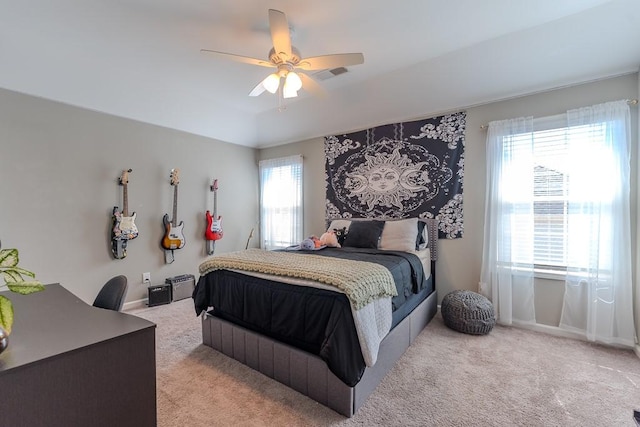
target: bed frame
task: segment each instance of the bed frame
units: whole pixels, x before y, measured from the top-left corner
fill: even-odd
[[[435,263],[437,259],[438,223],[437,219],[427,219],[428,238],[430,243],[431,277],[433,292],[406,317],[395,326],[381,342],[377,360],[374,366],[366,368],[360,381],[353,387],[348,386],[333,374],[322,359],[317,356],[211,315],[205,312],[202,317],[202,335],[204,344],[274,379],[347,417],[354,415],[419,334],[435,315],[437,310],[436,274]]]
[[[376,364],[366,368],[361,380],[353,387],[349,387],[333,374],[322,359],[315,355],[311,354],[206,313],[202,318],[203,343],[208,346],[276,380],[347,417],[354,415],[392,367],[435,314],[437,309],[437,296],[435,290],[388,334],[381,343]]]

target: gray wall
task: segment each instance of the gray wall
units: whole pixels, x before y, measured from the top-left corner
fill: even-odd
[[[219,178],[218,211],[223,217],[224,238],[217,243],[216,253],[243,249],[250,230],[258,220],[258,180],[255,149],[239,146],[6,91],[0,90],[0,236],[3,248],[18,247],[22,266],[35,272],[43,283],[59,282],[83,300],[91,303],[100,288],[112,275],[126,274],[130,284],[127,301],[135,301],[147,297],[146,286],[141,284],[141,272],[151,272],[152,284],[163,283],[165,278],[185,273],[197,274],[198,265],[206,258],[204,242],[205,210],[213,208],[213,197],[209,189],[212,178]],[[129,211],[137,213],[136,224],[140,231],[139,237],[129,243],[126,259],[115,260],[111,257],[109,238],[112,206],[122,206],[122,191],[116,180],[125,168],[132,168],[129,186]],[[185,248],[175,251],[175,263],[166,264],[160,242],[163,235],[162,216],[166,212],[172,218],[173,190],[168,181],[171,168],[180,168],[178,219],[184,222]]]
[[[440,240],[439,258],[437,262],[439,299],[454,289],[477,290],[481,270],[485,188],[485,151],[486,131],[480,128],[490,121],[530,115],[538,117],[562,113],[569,109],[614,100],[637,97],[639,90],[638,73],[605,80],[488,104],[467,109],[466,152],[464,200],[465,230],[463,238],[454,240]],[[324,206],[325,202],[323,137],[288,145],[263,149],[259,153],[260,160],[301,153],[304,157],[305,201],[304,229],[305,235],[322,233],[324,226]],[[537,284],[537,315],[539,324],[558,325],[562,298],[564,290],[562,282],[541,280]],[[638,191],[637,166],[638,114],[632,114],[633,124],[634,146],[632,161],[632,218],[636,218],[636,196]],[[640,304],[636,295],[636,313]],[[634,236],[637,229],[633,223]]]
[[[317,138],[258,151],[180,132],[77,108],[0,89],[0,237],[3,247],[16,247],[20,250],[21,265],[36,272],[39,279],[46,283],[59,282],[89,303],[106,280],[117,274],[128,275],[130,283],[128,302],[146,298],[146,288],[140,282],[142,272],[150,271],[153,284],[162,283],[166,277],[184,273],[197,274],[197,267],[206,257],[204,250],[204,211],[212,207],[212,194],[207,190],[212,178],[219,178],[218,204],[226,236],[217,243],[216,254],[244,248],[250,230],[258,222],[258,180],[256,160],[298,154],[304,155],[304,235],[320,234],[324,227],[324,165],[323,138]],[[461,239],[440,241],[440,257],[438,263],[440,298],[452,289],[476,289],[480,273],[485,191],[485,133],[480,126],[494,120],[526,115],[542,116],[561,113],[571,108],[612,100],[640,96],[639,75],[630,75],[475,107],[467,109],[465,188],[465,236]],[[129,244],[128,257],[122,260],[112,260],[109,247],[110,214],[114,205],[121,206],[121,190],[116,181],[124,168],[133,168],[129,189],[129,211],[136,211],[140,236]],[[161,224],[162,215],[172,211],[172,190],[169,184],[169,170],[176,167],[181,169],[178,217],[185,222],[186,247],[175,252],[176,262],[166,266],[159,242],[164,232]],[[538,322],[551,325],[557,324],[563,289],[558,282],[541,281],[538,285]],[[632,168],[633,218],[640,220],[635,201],[640,190],[637,175],[638,112],[635,106],[633,133],[635,139]],[[640,331],[640,292],[634,295],[638,327]],[[257,233],[250,245],[257,246]],[[637,264],[640,269],[640,255],[636,254]]]
[[[636,323],[636,336],[640,339],[640,237],[638,227],[640,224],[640,208],[638,205],[638,201],[640,201],[640,107],[636,106],[636,113],[638,130],[635,135],[636,137],[636,145],[635,143],[637,158],[631,165],[636,167],[636,174],[632,181],[637,186],[635,194],[636,194],[636,246],[636,258],[634,281],[635,284],[634,291],[635,319]],[[637,90],[636,99],[640,99],[640,72],[637,75]],[[636,352],[640,358],[640,346],[636,344]]]

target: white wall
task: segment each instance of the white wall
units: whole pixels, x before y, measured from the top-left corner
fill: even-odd
[[[223,217],[224,238],[217,243],[216,253],[243,249],[252,226],[258,221],[258,182],[255,150],[181,132],[81,109],[0,89],[0,238],[3,248],[15,247],[19,249],[22,266],[35,272],[43,283],[58,282],[85,301],[92,302],[101,286],[113,275],[124,274],[129,278],[128,302],[146,298],[146,286],[141,284],[141,272],[151,272],[152,284],[163,283],[165,278],[184,273],[198,274],[198,265],[206,258],[204,237],[205,211],[213,207],[213,197],[209,189],[212,178],[219,178],[218,211]],[[129,210],[137,213],[136,224],[140,231],[139,237],[128,244],[127,258],[114,261],[110,251],[111,212],[115,205],[122,207],[122,192],[117,180],[123,169],[132,168],[129,185]],[[171,168],[180,168],[178,219],[184,222],[185,248],[175,251],[175,263],[166,265],[160,243],[163,234],[162,217],[167,212],[172,218],[173,189],[168,182]]]
[[[481,270],[485,188],[485,149],[486,131],[480,128],[490,121],[531,115],[537,117],[562,113],[569,109],[614,100],[638,97],[638,73],[615,78],[465,109],[467,113],[464,203],[464,237],[460,239],[439,241],[440,249],[437,263],[439,300],[450,291],[457,289],[477,290]],[[321,234],[324,224],[325,189],[323,138],[316,138],[298,143],[263,149],[259,153],[260,160],[301,153],[305,156],[304,168],[305,190],[305,234]],[[539,323],[553,325],[559,322],[563,284],[559,282],[542,281],[536,285],[537,297],[537,315]],[[633,150],[632,159],[632,203],[633,209],[632,218],[636,218],[637,168],[638,159],[637,150]],[[638,116],[634,113],[632,132],[637,142],[638,136]],[[636,227],[633,223],[633,232],[635,237]],[[406,120],[417,119],[412,117]]]

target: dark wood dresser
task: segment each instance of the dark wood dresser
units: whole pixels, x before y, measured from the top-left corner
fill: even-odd
[[[24,296],[8,292],[1,293],[10,298],[14,306],[14,324],[8,347],[0,356],[0,426],[65,426],[128,426],[143,427],[156,425],[155,324],[132,315],[93,307],[78,298],[59,284],[51,284],[42,292]]]

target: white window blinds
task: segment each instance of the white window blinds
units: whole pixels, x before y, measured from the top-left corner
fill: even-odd
[[[512,147],[510,155],[522,156],[531,146],[533,183],[531,198],[533,205],[533,262],[537,270],[547,270],[564,271],[567,265],[567,242],[570,223],[579,224],[584,213],[579,210],[569,210],[569,200],[578,201],[594,200],[608,197],[606,188],[600,188],[595,179],[588,179],[589,174],[594,175],[596,171],[584,170],[583,165],[598,163],[600,170],[596,173],[612,174],[611,163],[607,160],[610,156],[604,148],[606,123],[567,127],[565,115],[536,119],[533,123],[534,128],[532,144],[530,134],[508,136]],[[530,259],[528,250],[518,251],[518,246],[514,244],[514,261],[526,262]]]
[[[302,222],[303,212],[302,208],[303,158],[299,155],[288,157],[264,160],[259,162],[260,183],[260,211],[261,249],[277,249],[300,243],[302,239]]]

